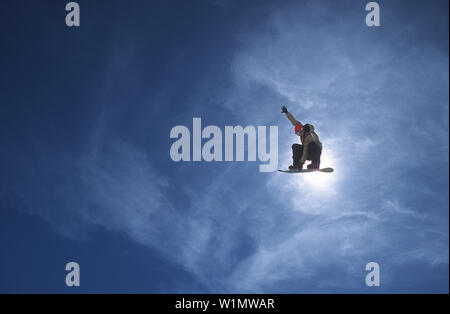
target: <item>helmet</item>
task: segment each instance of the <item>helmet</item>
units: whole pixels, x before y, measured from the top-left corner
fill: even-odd
[[[309,133],[311,130],[311,125],[309,124],[305,124],[303,127],[305,133]]]

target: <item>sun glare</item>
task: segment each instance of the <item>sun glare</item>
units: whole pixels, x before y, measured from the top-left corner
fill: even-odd
[[[297,175],[297,179],[301,185],[302,183],[312,190],[319,191],[329,191],[333,190],[333,186],[336,184],[338,176],[337,172],[338,170],[337,160],[333,157],[333,153],[331,150],[327,149],[326,155],[322,156],[321,164],[321,168],[329,167],[334,168],[334,173],[324,173],[318,172],[308,173]]]
[[[330,173],[326,173],[314,172],[316,173],[311,173],[304,177],[304,183],[308,186],[315,190],[318,190],[323,191],[327,190],[331,187],[334,180],[334,179]]]

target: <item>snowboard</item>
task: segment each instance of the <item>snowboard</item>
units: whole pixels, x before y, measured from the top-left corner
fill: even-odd
[[[305,169],[298,171],[300,170],[278,170],[278,171],[286,173],[301,173],[318,172],[323,172],[330,173],[334,171],[334,170],[335,169],[327,167],[329,168],[315,169]]]

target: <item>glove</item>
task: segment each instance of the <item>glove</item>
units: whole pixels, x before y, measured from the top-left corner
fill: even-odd
[[[282,110],[281,113],[283,113],[287,114],[288,112],[287,107],[286,106],[282,106],[281,109]]]

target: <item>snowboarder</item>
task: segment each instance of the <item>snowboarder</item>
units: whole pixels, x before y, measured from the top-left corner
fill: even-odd
[[[289,113],[286,106],[281,106],[281,113],[284,113],[288,119],[294,126],[295,134],[297,134],[300,138],[302,145],[298,144],[292,144],[293,164],[288,169],[293,171],[298,170],[303,170],[304,163],[308,160],[312,161],[307,167],[307,169],[320,169],[320,159],[322,151],[322,144],[319,139],[318,135],[315,132],[314,126],[310,124],[303,125],[297,120],[294,117],[291,113]]]

